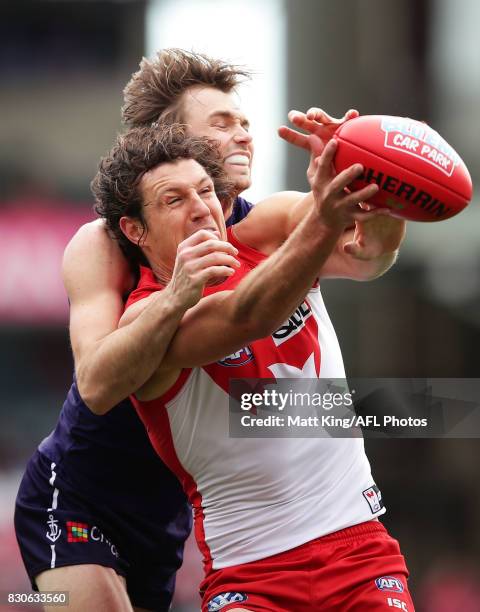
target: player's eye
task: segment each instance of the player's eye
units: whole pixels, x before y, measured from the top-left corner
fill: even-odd
[[[170,205],[168,206],[177,204],[181,202],[181,198],[179,197],[173,197],[167,199],[167,204]]]

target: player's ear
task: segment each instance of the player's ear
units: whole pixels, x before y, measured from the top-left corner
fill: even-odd
[[[142,222],[138,219],[130,217],[125,216],[121,218],[119,224],[121,230],[128,239],[134,244],[139,245],[141,240],[146,236],[145,228]]]

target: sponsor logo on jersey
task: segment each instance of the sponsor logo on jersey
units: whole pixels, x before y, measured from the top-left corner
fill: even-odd
[[[246,594],[237,592],[226,592],[218,595],[211,599],[208,603],[208,612],[216,612],[224,607],[229,604],[234,603],[238,603],[246,601],[248,598]]]
[[[115,546],[103,533],[96,525],[90,527],[88,524],[79,522],[67,521],[67,542],[72,543],[81,542],[86,543],[91,541],[94,542],[98,542],[104,544],[109,548],[112,555],[118,558],[119,554]]]
[[[295,311],[289,319],[271,335],[276,346],[279,346],[295,335],[300,332],[305,325],[307,320],[312,314],[311,308],[305,300]]]
[[[247,346],[217,362],[221,365],[228,367],[239,367],[249,362],[254,359],[253,353],[249,346]]]
[[[89,527],[88,524],[82,523],[77,522],[67,521],[67,538],[68,542],[88,542],[89,537],[88,534]]]
[[[119,554],[114,544],[106,537],[104,535],[97,526],[92,526],[90,533],[90,537],[92,541],[100,542],[105,544],[109,547],[111,554],[118,558]]]
[[[404,593],[404,587],[401,581],[395,577],[389,576],[384,576],[376,579],[375,582],[376,585],[379,590],[384,591],[399,593]]]
[[[447,176],[451,176],[459,161],[458,155],[450,145],[435,131],[425,124],[406,118],[391,117],[382,119],[381,128],[385,133],[385,139],[384,146],[413,156],[424,161],[437,168]]]
[[[368,503],[370,507],[372,513],[374,514],[380,511],[384,506],[382,499],[382,495],[378,487],[375,485],[363,491],[363,495],[365,499]]]

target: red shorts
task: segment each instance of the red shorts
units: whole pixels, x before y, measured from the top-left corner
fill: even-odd
[[[296,548],[258,561],[211,571],[202,582],[200,589],[202,597],[202,612],[226,612],[235,608],[244,608],[253,612],[302,612],[306,611],[341,612],[414,612],[414,606],[407,585],[408,571],[397,541],[390,536],[379,521],[371,521],[313,540]]]

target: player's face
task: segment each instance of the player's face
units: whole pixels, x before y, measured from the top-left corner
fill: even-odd
[[[196,86],[191,88],[185,93],[182,101],[183,121],[187,125],[190,134],[196,136],[203,136],[218,143],[225,170],[234,183],[239,194],[251,185],[251,166],[253,154],[253,147],[252,138],[248,131],[249,123],[245,116],[240,110],[233,94],[224,92],[212,87]]]
[[[140,191],[142,195],[145,219],[148,229],[146,236],[141,242],[143,251],[153,267],[159,268],[168,276],[173,270],[178,244],[200,229],[210,229],[219,239],[226,240],[226,231],[222,207],[215,193],[212,180],[201,165],[192,159],[159,165],[145,174],[140,181]]]

